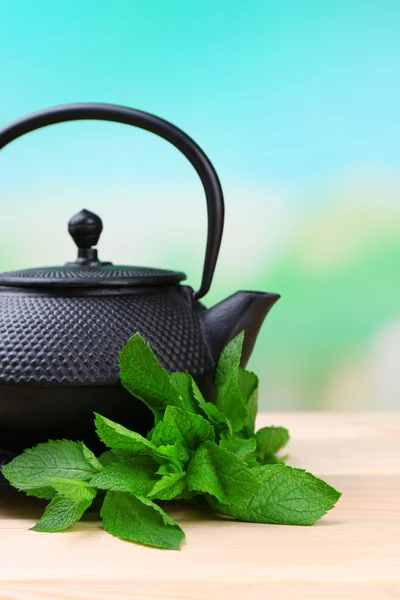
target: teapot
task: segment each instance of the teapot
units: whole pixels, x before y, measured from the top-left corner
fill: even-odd
[[[245,332],[241,366],[247,363],[263,321],[279,294],[239,291],[208,310],[200,301],[211,286],[222,237],[224,220],[224,201],[220,182],[214,168],[200,147],[185,133],[167,121],[145,112],[116,105],[86,103],[60,106],[37,112],[0,129],[0,149],[29,132],[58,123],[77,120],[104,120],[138,127],[162,137],[182,152],[194,167],[202,182],[207,202],[208,230],[203,274],[198,292],[181,283],[187,278],[183,272],[162,269],[114,264],[100,259],[96,248],[103,228],[101,218],[85,209],[71,218],[67,228],[77,247],[77,258],[61,266],[24,269],[0,274],[0,447],[15,452],[41,441],[59,438],[80,439],[95,447],[93,410],[138,431],[144,431],[151,425],[150,414],[146,407],[127,392],[119,380],[118,355],[123,346],[137,331],[148,341],[162,365],[168,372],[183,371],[193,376],[209,401],[213,399],[213,377],[219,356],[225,345],[241,331]]]

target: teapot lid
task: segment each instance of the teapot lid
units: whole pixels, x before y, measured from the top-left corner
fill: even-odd
[[[26,269],[4,273],[0,273],[0,286],[31,287],[94,287],[175,285],[186,279],[186,275],[181,272],[145,267],[118,265],[114,265],[110,262],[99,261],[96,246],[100,237],[103,227],[100,217],[89,211],[84,209],[71,218],[68,224],[68,230],[78,248],[78,255],[75,261],[67,263],[62,266],[56,266]]]

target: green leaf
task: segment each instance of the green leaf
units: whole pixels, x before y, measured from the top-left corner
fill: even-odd
[[[93,452],[83,444],[82,445],[82,450],[85,458],[87,462],[91,465],[94,470],[99,471],[103,468],[103,466],[99,459],[95,456]]]
[[[260,464],[257,459],[254,455],[250,455],[252,456],[248,456],[245,460],[246,464],[252,469],[257,468],[261,465]]]
[[[47,506],[44,513],[38,523],[31,529],[40,532],[58,532],[63,531],[76,522],[79,521],[85,511],[90,507],[92,500],[84,500],[82,501],[69,499],[60,495],[56,495]]]
[[[252,471],[259,479],[261,486],[254,496],[245,501],[241,500],[239,494],[236,500],[231,503],[221,504],[214,503],[214,508],[223,514],[240,520],[253,522],[295,525],[311,525],[333,508],[341,495],[338,491],[313,475],[303,470],[282,465],[273,465],[260,467]]]
[[[273,426],[271,427],[264,427],[256,432],[256,439],[257,443],[256,454],[257,458],[261,461],[268,460],[272,460],[275,454],[287,444],[289,440],[289,434],[286,428]]]
[[[181,403],[179,406],[184,409],[192,413],[199,413],[198,404],[193,394],[192,383],[192,377],[186,373],[180,372],[175,372],[170,374],[170,381],[177,391],[179,395],[179,399]]]
[[[180,463],[184,464],[189,460],[188,451],[178,442],[173,445],[156,447],[152,442],[140,435],[96,413],[95,421],[97,433],[102,441],[112,449],[114,453],[127,457],[136,456],[149,456],[157,462],[161,464],[167,462],[174,463],[178,470],[180,469]]]
[[[151,453],[152,447],[151,442],[139,434],[130,430],[123,426],[95,412],[95,425],[96,431],[101,441],[107,446],[113,450],[121,450],[132,454],[143,455]]]
[[[115,453],[129,455],[158,457],[159,455],[154,445],[148,440],[139,434],[130,430],[119,424],[114,422],[107,418],[95,413],[95,424],[97,433],[102,442],[113,450]]]
[[[53,498],[56,494],[56,490],[49,485],[47,486],[35,488],[32,488],[28,490],[24,490],[27,496],[32,497],[36,497],[36,498],[49,500]]]
[[[247,405],[247,409],[248,415],[247,419],[245,423],[245,431],[248,436],[253,436],[255,431],[255,426],[256,418],[258,410],[258,388],[256,388],[249,398]]]
[[[223,350],[219,358],[216,372],[215,381],[217,388],[225,385],[227,381],[233,376],[237,379],[240,366],[240,363],[244,338],[244,331],[243,331],[227,344]]]
[[[271,465],[276,464],[285,464],[285,463],[289,457],[288,455],[282,456],[284,457],[280,457],[270,454],[272,455],[265,455],[265,456],[260,458],[260,457],[256,458],[258,464],[257,466]]]
[[[155,474],[159,466],[151,457],[145,456],[136,456],[138,457],[124,458],[107,466],[100,472],[95,475],[90,482],[90,485],[98,489],[128,492],[139,495],[147,495],[152,490],[154,485],[160,478]]]
[[[217,407],[227,418],[231,424],[233,432],[241,431],[248,418],[247,408],[239,388],[239,371],[244,335],[243,331],[227,345],[221,354],[218,362],[215,381],[216,385],[216,398],[215,403]]]
[[[180,528],[158,505],[143,497],[138,498],[128,493],[109,491],[106,495],[100,515],[103,521],[104,529],[113,535],[122,539],[160,548],[173,549],[179,549],[184,536],[183,532]]]
[[[176,468],[176,466],[171,464],[161,464],[156,472],[157,475],[165,476],[163,475],[169,475],[173,473],[177,473],[177,472],[181,473],[182,471]]]
[[[200,408],[216,431],[230,434],[232,431],[231,425],[229,421],[226,417],[214,404],[210,402],[206,402],[202,394],[195,381],[192,378],[192,387],[195,398]]]
[[[201,407],[204,413],[207,417],[210,423],[213,425],[214,429],[220,432],[225,432],[232,433],[232,427],[230,422],[222,412],[211,402],[207,402],[204,406]]]
[[[243,398],[247,404],[255,390],[258,388],[259,382],[257,375],[250,371],[246,370],[242,368],[238,368],[238,381],[239,389],[241,393]]]
[[[250,456],[254,452],[256,448],[256,440],[254,437],[248,439],[235,436],[231,437],[223,437],[220,442],[219,446],[224,449],[235,454],[239,458],[243,460]]]
[[[99,461],[102,465],[104,467],[116,462],[120,461],[120,456],[117,455],[110,450],[106,450],[106,451],[102,453],[99,457]]]
[[[157,446],[164,445],[172,445],[178,441],[183,442],[187,448],[192,450],[197,449],[202,442],[208,440],[214,441],[214,431],[209,422],[200,415],[197,415],[177,407],[168,406],[166,410],[162,421],[159,422],[153,430],[151,437],[151,441]]]
[[[186,486],[186,474],[183,472],[177,472],[166,475],[160,480],[156,482],[148,497],[152,499],[165,500],[171,500],[181,495]]]
[[[158,460],[161,461],[162,459],[171,461],[175,468],[175,470],[182,470],[182,466],[186,465],[191,457],[191,453],[182,441],[178,441],[171,445],[160,446],[156,448],[158,455]]]
[[[48,477],[47,481],[59,495],[74,501],[92,501],[96,495],[96,489],[90,485],[85,481],[73,480],[69,480],[57,477]]]
[[[172,383],[168,374],[161,366],[159,361],[153,352],[149,344],[143,339],[139,333],[136,333],[124,346],[119,356],[120,376],[123,385],[132,395],[146,403],[158,419],[169,404],[178,406],[183,403],[179,398],[179,393]]]
[[[182,491],[179,495],[175,496],[174,499],[176,501],[192,501],[196,497],[200,497],[197,492],[191,491],[188,489],[186,485]]]
[[[244,425],[246,434],[250,437],[254,435],[255,427],[255,423],[258,407],[258,383],[259,385],[258,377],[253,373],[239,367],[238,380],[238,386],[247,408],[247,418]]]
[[[195,491],[211,494],[222,502],[229,503],[239,498],[243,499],[251,497],[257,492],[260,486],[258,479],[247,465],[234,454],[223,449],[212,442],[205,442],[197,451],[188,466],[187,473],[188,490]]]
[[[13,486],[20,490],[41,498],[51,498],[54,494],[53,488],[48,485],[47,477],[55,477],[73,480],[89,481],[96,470],[88,459],[84,444],[80,442],[74,442],[66,440],[58,440],[40,444],[25,451],[3,467],[3,474]]]

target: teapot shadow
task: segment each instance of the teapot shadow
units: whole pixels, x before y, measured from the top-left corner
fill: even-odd
[[[55,388],[46,386],[27,386],[0,386],[2,417],[0,427],[0,439],[3,448],[18,453],[38,443],[56,439],[70,439],[74,441],[83,441],[95,453],[102,453],[106,449],[98,439],[94,425],[94,411],[144,435],[153,425],[153,416],[149,409],[125,390],[122,385],[108,386],[57,386],[55,399]]]
[[[7,519],[26,519],[27,521],[38,520],[42,514],[47,503],[47,501],[38,499],[33,497],[26,496],[25,493],[19,492],[10,485],[0,473],[0,515],[3,520],[6,516]]]

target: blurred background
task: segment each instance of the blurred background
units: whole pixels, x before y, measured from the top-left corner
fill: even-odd
[[[18,0],[0,0],[0,127],[29,112],[57,104],[84,101],[119,103],[148,111],[172,121],[194,138],[209,156],[221,178],[226,200],[226,227],[214,285],[204,301],[209,306],[241,288],[282,293],[282,297],[267,317],[249,366],[260,375],[262,409],[332,410],[389,409],[400,407],[400,3],[396,0],[204,0],[195,3],[188,0],[70,0],[66,2]],[[69,218],[83,207],[99,213],[105,225],[99,249],[102,260],[185,270],[190,285],[199,286],[206,239],[206,205],[200,182],[190,164],[172,146],[148,133],[116,124],[83,122],[59,125],[30,134],[8,147],[0,154],[0,192],[2,207],[0,246],[0,270],[63,263],[74,258],[75,248],[65,229]]]

